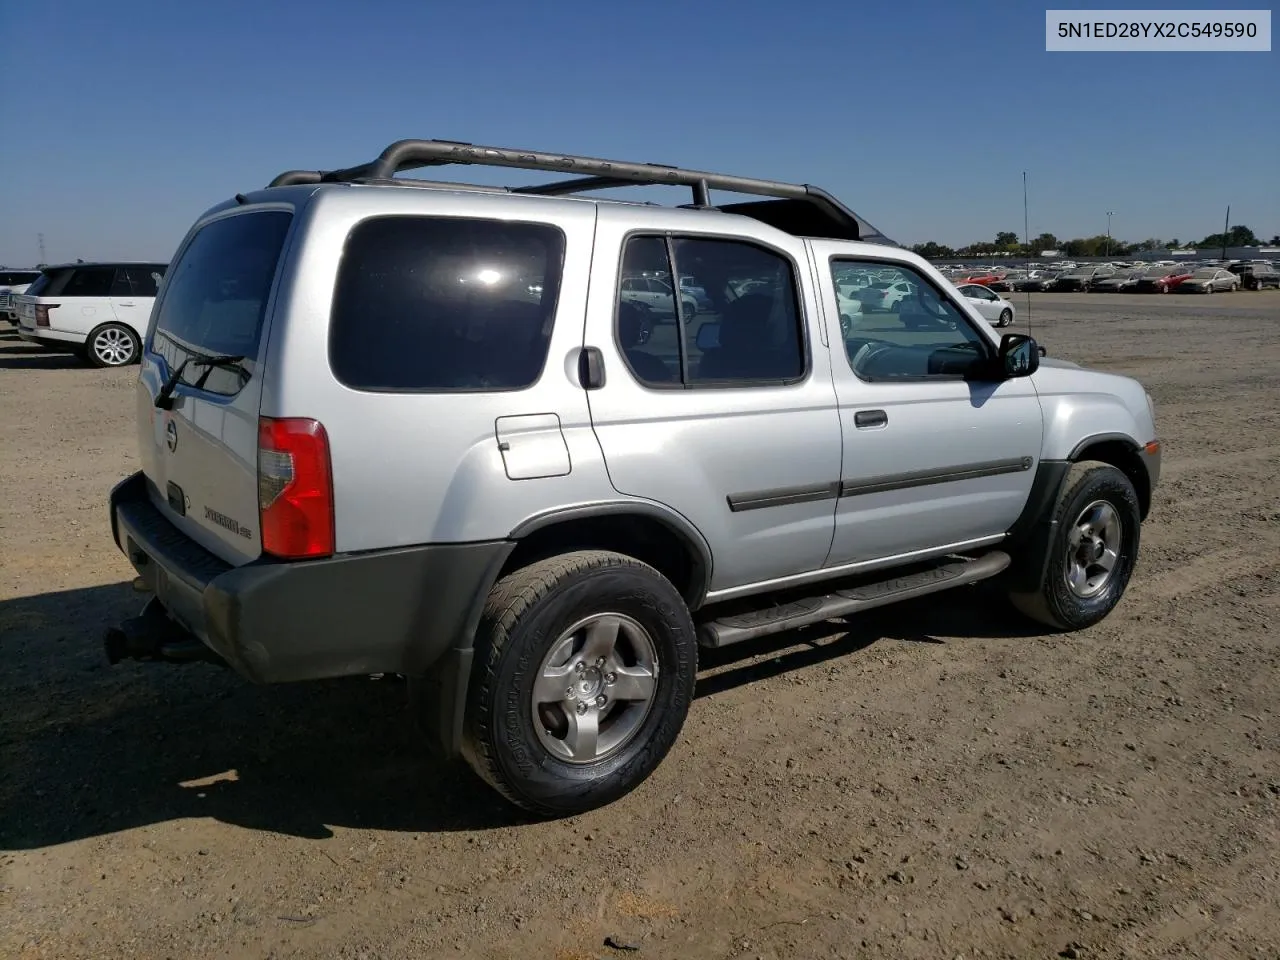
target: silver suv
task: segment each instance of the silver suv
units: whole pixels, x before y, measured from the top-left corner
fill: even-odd
[[[224,662],[255,683],[383,673],[405,675],[426,739],[446,755],[461,755],[509,800],[542,816],[565,815],[607,803],[643,782],[675,741],[693,696],[699,647],[719,647],[994,577],[1020,611],[1059,631],[1094,625],[1117,605],[1130,578],[1161,462],[1149,397],[1137,381],[1046,358],[1029,335],[997,334],[940,274],[817,188],[633,163],[432,141],[402,141],[351,170],[286,173],[205,213],[181,243],[149,321],[136,391],[141,470],[111,492],[112,535],[155,598],[105,637],[108,658]],[[514,189],[397,179],[398,171],[448,163],[568,173],[569,179]],[[839,311],[838,282],[859,272],[908,289],[894,312]],[[585,198],[582,193],[632,183],[691,187],[693,204],[678,208]],[[638,300],[624,286],[638,276],[667,291],[697,288],[706,299],[689,318],[686,297]],[[756,196],[713,207],[711,190]]]

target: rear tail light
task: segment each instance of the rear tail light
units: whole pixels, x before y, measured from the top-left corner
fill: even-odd
[[[329,556],[334,552],[334,515],[330,452],[325,428],[315,420],[298,418],[280,419],[261,417],[259,421],[258,458],[259,505],[262,546],[264,552],[283,559],[302,559]]]
[[[59,304],[37,304],[35,307],[35,325],[38,327],[50,327],[49,311],[61,305]]]

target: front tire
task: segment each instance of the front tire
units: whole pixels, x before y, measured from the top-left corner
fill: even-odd
[[[491,590],[478,628],[476,666],[468,709],[462,753],[476,773],[514,804],[538,816],[557,817],[581,813],[613,802],[640,785],[662,761],[680,732],[692,698],[697,665],[696,633],[684,600],[672,584],[652,567],[624,555],[603,551],[580,551],[546,559],[507,575]]]
[[[1086,461],[1072,465],[1051,518],[1057,522],[1050,546],[1044,581],[1036,593],[1010,593],[1010,600],[1018,610],[1035,621],[1060,630],[1081,630],[1102,621],[1115,607],[1123,596],[1136,561],[1140,539],[1141,512],[1136,492],[1127,475],[1111,465],[1096,461]]]
[[[140,341],[136,332],[126,325],[115,323],[107,323],[93,330],[86,341],[84,355],[90,364],[99,368],[127,366],[137,361],[140,354]]]

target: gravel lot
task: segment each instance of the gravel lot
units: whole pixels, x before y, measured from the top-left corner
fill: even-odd
[[[388,679],[257,689],[214,667],[107,666],[99,648],[102,627],[138,608],[127,563],[110,542],[104,503],[110,485],[136,468],[131,392],[136,369],[99,372],[0,335],[0,877],[0,956],[15,957],[687,958],[694,957],[1276,957],[1280,952],[1280,440],[1280,292],[1208,296],[1036,295],[1033,331],[1052,354],[1140,377],[1156,397],[1166,467],[1129,595],[1109,621],[1080,635],[1046,637],[1016,620],[980,588],[785,637],[707,657],[683,738],[650,782],[611,808],[561,822],[523,823],[463,769],[424,761],[404,717],[404,685]],[[1026,295],[1017,294],[1019,330],[1025,330]]]

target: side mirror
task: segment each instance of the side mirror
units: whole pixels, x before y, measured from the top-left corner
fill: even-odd
[[[999,369],[1006,379],[1030,376],[1038,369],[1041,353],[1035,340],[1030,335],[1010,333],[1002,337],[999,349]]]
[[[700,325],[695,338],[696,345],[700,351],[705,351],[718,348],[720,344],[720,323],[716,321],[706,321]]]

